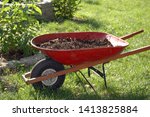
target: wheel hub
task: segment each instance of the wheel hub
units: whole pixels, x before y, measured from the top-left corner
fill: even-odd
[[[58,78],[59,77],[53,77],[55,78],[50,78],[46,80],[42,81],[42,83],[46,86],[51,86],[56,83],[56,82]],[[57,72],[53,69],[46,69],[46,70],[42,72],[42,76],[44,76]]]

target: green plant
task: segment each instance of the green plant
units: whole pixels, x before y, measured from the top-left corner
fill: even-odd
[[[35,51],[34,50],[30,48],[30,46],[29,42],[32,37],[35,36],[38,26],[39,28],[39,23],[34,17],[35,14],[37,13],[41,14],[41,11],[36,5],[32,4],[21,4],[17,2],[12,2],[11,5],[7,6],[4,5],[8,2],[8,0],[4,0],[2,8],[0,10],[0,44],[2,53],[7,54],[13,54],[16,52],[20,52],[24,54],[26,56],[31,54]]]
[[[81,2],[81,0],[54,0],[52,1],[54,9],[55,17],[57,20],[69,19],[73,18],[74,13],[78,10],[79,6],[79,5]]]

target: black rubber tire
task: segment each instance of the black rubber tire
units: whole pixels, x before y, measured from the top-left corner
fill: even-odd
[[[44,71],[48,69],[52,69],[56,71],[56,72],[62,70],[64,70],[64,66],[61,64],[51,59],[43,59],[36,64],[35,65],[32,70],[31,74],[31,78],[35,78],[41,76]],[[65,80],[65,75],[61,75],[63,76],[58,76],[57,80],[53,85],[49,86],[44,85],[42,82],[42,81],[32,84],[35,89],[39,89],[42,90],[44,88],[48,88],[54,90],[55,90],[61,87]]]

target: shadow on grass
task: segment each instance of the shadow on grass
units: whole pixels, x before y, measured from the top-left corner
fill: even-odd
[[[73,90],[66,88],[62,88],[60,89],[55,91],[46,89],[41,91],[37,91],[37,93],[35,93],[39,95],[39,98],[37,98],[37,97],[35,94],[34,98],[35,96],[35,99],[40,99],[49,100],[80,100],[95,99],[99,99],[100,97],[96,94],[94,92],[92,93],[88,93],[87,91],[83,93],[82,92],[76,93],[73,92]]]
[[[104,26],[99,20],[95,20],[94,18],[86,17],[88,16],[83,16],[83,18],[74,17],[73,19],[64,19],[53,21],[54,22],[58,22],[56,23],[62,24],[66,21],[70,21],[80,25],[88,25],[89,28],[97,29],[101,27],[105,27]]]
[[[91,93],[88,88],[85,92],[79,92],[77,93],[72,90],[73,89],[63,88],[58,89],[60,90],[54,91],[46,89],[42,91],[38,91],[36,94],[40,95],[39,96],[38,98],[37,95],[35,95],[35,99],[41,100],[39,99],[50,100],[140,100],[149,99],[150,97],[150,95],[144,93],[145,88],[139,88],[133,91],[131,90],[127,92],[120,92],[122,91],[113,87],[109,87],[108,89],[104,89],[100,90],[104,93],[102,93],[99,91],[97,91],[97,94],[93,92]]]
[[[78,24],[84,24],[88,25],[93,28],[97,29],[101,27],[105,27],[104,26],[100,21],[97,21],[93,18],[89,18],[83,19],[75,18],[70,21],[72,21]]]
[[[95,5],[99,5],[99,3],[100,5],[99,0],[85,0],[84,2],[89,4],[92,5],[90,4]]]
[[[117,100],[142,100],[149,99],[150,98],[150,94],[149,96],[147,92],[146,94],[145,87],[139,87],[136,89],[131,89],[131,90],[126,92],[124,89],[124,93],[121,89],[116,89],[112,87],[109,87],[109,89],[107,89],[107,93],[109,94],[109,98],[106,99]]]

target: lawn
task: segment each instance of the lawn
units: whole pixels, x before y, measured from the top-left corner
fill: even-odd
[[[30,70],[32,68],[24,68],[23,66],[19,66],[17,73],[7,70],[3,76],[0,76],[0,99],[17,100],[48,100],[59,99],[63,100],[70,99],[105,99],[109,100],[114,99],[120,100],[121,99],[137,100],[150,99],[150,51],[149,51],[124,58],[113,61],[106,64],[106,69],[108,88],[106,89],[103,82],[103,79],[96,76],[97,75],[92,74],[89,80],[93,85],[96,91],[96,94],[83,78],[79,79],[74,72],[73,73],[66,75],[66,79],[64,84],[59,90],[55,91],[50,91],[46,89],[42,91],[37,91],[30,85],[25,84],[21,77],[22,74]],[[139,30],[143,28],[145,32],[132,38],[128,40],[129,46],[124,50],[127,51],[146,45],[150,45],[150,25],[149,21],[150,17],[150,6],[149,8],[150,0],[84,0],[81,5],[80,10],[75,14],[75,18],[72,20],[67,20],[61,23],[55,22],[45,22],[41,23],[41,27],[37,35],[48,33],[59,32],[73,32],[86,31],[107,32],[116,36],[122,36]],[[87,72],[87,68],[81,71],[88,77]],[[101,69],[101,65],[95,66]]]

